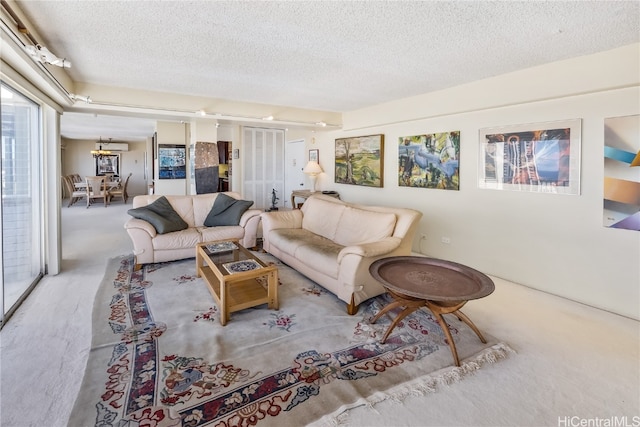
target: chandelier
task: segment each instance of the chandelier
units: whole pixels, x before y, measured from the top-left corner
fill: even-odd
[[[112,154],[111,153],[111,151],[102,149],[102,145],[103,141],[102,140],[100,136],[99,146],[99,150],[91,150],[91,153],[95,159],[100,159],[104,156]],[[109,142],[103,142],[108,145],[111,142],[111,138],[109,138]]]

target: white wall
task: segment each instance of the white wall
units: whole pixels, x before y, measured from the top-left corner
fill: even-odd
[[[456,88],[434,94],[402,100],[345,115],[344,129],[354,129],[318,135],[318,146],[325,173],[321,178],[320,188],[338,190],[342,199],[353,202],[410,207],[422,211],[423,215],[414,243],[414,249],[427,255],[463,263],[495,276],[637,319],[640,315],[640,232],[603,227],[603,155],[605,118],[640,114],[640,95],[639,44],[630,47],[568,61],[552,64],[467,85],[467,91]],[[480,128],[582,118],[581,194],[574,196],[479,189],[477,183]],[[398,137],[455,130],[461,130],[460,191],[398,187]],[[380,189],[333,183],[335,137],[385,134],[384,188]],[[445,102],[442,114],[438,114],[436,100],[454,100]],[[536,88],[544,87],[544,100],[540,98]],[[420,242],[419,233],[427,233],[427,241]],[[451,244],[442,244],[441,237],[450,237]],[[589,70],[600,73],[597,81]],[[495,107],[495,98],[504,98]]]

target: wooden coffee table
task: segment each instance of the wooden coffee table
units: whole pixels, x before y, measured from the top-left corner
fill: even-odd
[[[409,256],[400,256],[380,259],[372,263],[369,270],[373,277],[382,284],[394,300],[383,308],[370,322],[374,323],[388,311],[401,307],[405,307],[392,322],[381,341],[383,344],[397,324],[408,315],[421,307],[427,306],[436,318],[448,341],[456,366],[460,366],[457,350],[446,322],[442,315],[452,313],[460,320],[467,324],[477,335],[483,343],[487,342],[476,326],[460,309],[470,300],[484,297],[492,293],[495,288],[493,281],[486,275],[467,266],[449,261],[433,258]]]
[[[230,320],[230,313],[263,304],[267,304],[269,309],[278,309],[278,272],[276,266],[268,266],[235,240],[225,240],[200,243],[196,247],[196,277],[203,277],[220,311],[220,321],[223,326]]]

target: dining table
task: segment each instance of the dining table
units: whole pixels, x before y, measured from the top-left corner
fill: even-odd
[[[118,188],[120,186],[121,182],[120,180],[115,180],[113,181],[107,181],[106,184],[107,190],[110,190]],[[74,183],[74,187],[79,190],[85,190],[87,185],[86,181],[82,181],[80,182],[76,182]]]

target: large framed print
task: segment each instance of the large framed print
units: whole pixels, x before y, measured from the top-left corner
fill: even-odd
[[[374,187],[383,187],[383,164],[384,136],[383,134],[365,136],[344,138],[335,139],[335,183],[350,184]]]
[[[629,230],[640,231],[640,114],[630,116],[604,118],[604,184],[603,219],[605,227]]]
[[[581,118],[561,121],[547,122],[480,129],[479,140],[479,154],[478,183],[480,188],[503,190],[578,195],[580,191]]]

